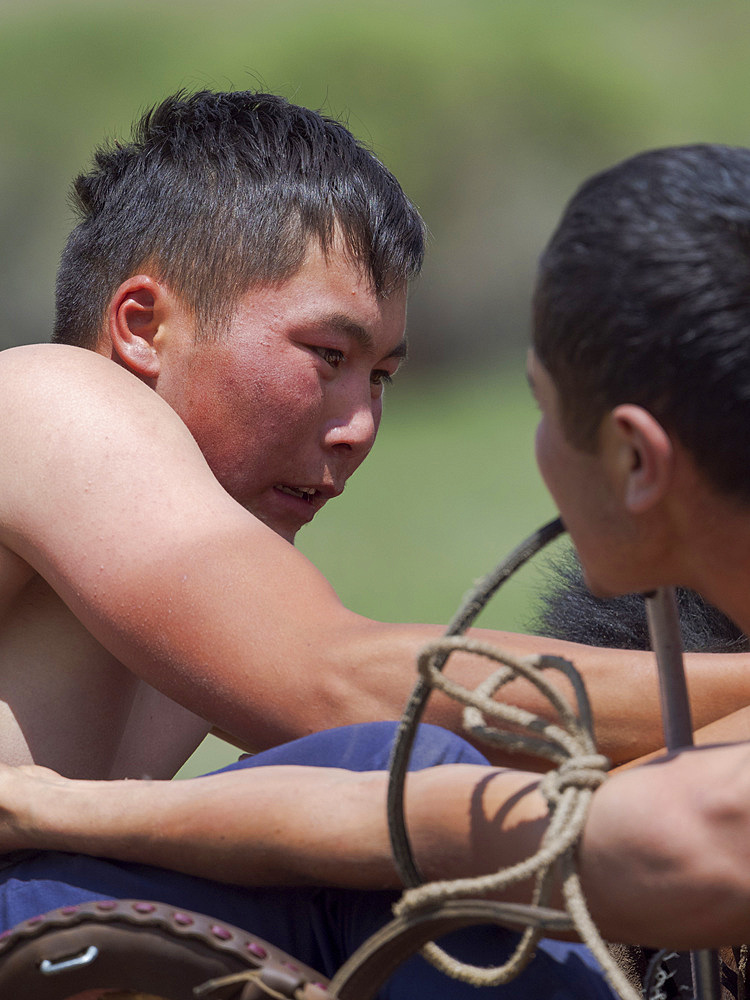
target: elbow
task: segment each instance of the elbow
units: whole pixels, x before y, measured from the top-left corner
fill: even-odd
[[[696,934],[705,939],[705,945],[697,942],[692,947],[715,947],[740,944],[750,936],[750,790],[748,777],[738,776],[733,780],[719,782],[697,782],[689,792],[691,807],[685,820],[694,822],[695,832],[683,866],[688,876],[694,871],[698,897],[694,904],[706,915],[697,921]]]
[[[710,948],[740,943],[750,937],[750,790],[747,778],[726,768],[723,761],[688,752],[662,763],[646,766],[616,775],[596,792],[581,846],[581,871],[594,916],[608,939],[642,945],[683,949]]]

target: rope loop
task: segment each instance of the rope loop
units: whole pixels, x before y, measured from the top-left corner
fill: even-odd
[[[563,762],[558,768],[547,772],[542,779],[540,786],[540,790],[549,804],[550,808],[554,808],[559,802],[563,793],[568,789],[587,790],[594,792],[606,779],[611,763],[606,756],[598,754],[591,754],[587,756],[583,755]]]
[[[448,636],[432,641],[423,648],[418,659],[419,674],[431,690],[440,690],[464,705],[464,726],[471,735],[490,744],[541,756],[557,766],[544,773],[539,787],[550,809],[550,821],[537,853],[524,861],[486,876],[428,883],[407,889],[393,909],[399,917],[437,907],[446,900],[482,897],[503,892],[514,884],[534,877],[533,901],[519,921],[528,924],[513,954],[502,966],[483,968],[459,962],[432,942],[422,949],[422,954],[445,974],[477,986],[500,985],[516,977],[527,964],[542,933],[532,917],[536,909],[547,904],[556,870],[562,873],[562,893],[573,925],[600,963],[613,987],[625,1000],[636,1000],[636,994],[614,961],[589,916],[575,868],[575,850],[583,829],[592,793],[606,780],[610,760],[596,751],[588,701],[582,681],[574,682],[577,673],[572,663],[555,656],[534,656],[519,658],[487,643],[462,636]],[[480,656],[502,665],[472,691],[442,673],[449,657],[458,651]],[[554,710],[555,721],[492,698],[501,687],[517,677],[525,678],[543,694]],[[550,670],[562,671],[573,683],[575,708],[544,674]]]
[[[462,964],[431,943],[421,949],[424,956],[447,975],[479,986],[506,983],[521,971],[533,955],[535,945],[542,934],[538,913],[547,908],[555,879],[559,877],[564,901],[573,927],[598,960],[614,990],[625,1000],[641,1000],[611,955],[588,912],[575,867],[575,854],[593,793],[605,779],[610,762],[596,751],[590,706],[582,679],[572,664],[556,655],[519,657],[463,634],[501,584],[533,555],[564,530],[559,519],[538,530],[469,593],[444,636],[425,645],[418,657],[419,679],[404,710],[391,757],[388,814],[394,859],[407,888],[394,909],[398,919],[407,920],[428,908],[438,909],[448,901],[500,893],[515,883],[534,878],[531,905],[515,909],[522,914],[513,925],[526,925],[514,954],[499,968],[479,968]],[[424,884],[411,850],[403,816],[404,779],[417,726],[432,690],[439,690],[464,705],[464,728],[476,740],[545,759],[554,767],[543,776],[539,787],[549,806],[549,823],[538,851],[527,860],[483,877]],[[448,659],[458,651],[486,658],[500,666],[472,691],[443,674]],[[552,708],[551,719],[504,703],[494,697],[504,685],[519,677],[535,686]],[[552,682],[548,671],[562,672],[573,689],[574,706]]]

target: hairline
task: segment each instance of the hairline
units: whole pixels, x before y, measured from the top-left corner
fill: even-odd
[[[392,296],[409,289],[410,279],[404,278],[380,291],[376,287],[372,272],[350,249],[336,223],[337,236],[326,245],[317,233],[312,233],[308,239],[298,265],[272,278],[252,278],[247,286],[224,304],[220,315],[209,331],[199,323],[197,311],[183,292],[179,290],[164,276],[157,260],[145,261],[133,269],[131,274],[123,278],[123,282],[138,274],[146,275],[167,288],[194,322],[194,342],[219,342],[227,335],[230,325],[241,307],[242,300],[251,293],[265,289],[279,289],[295,278],[302,270],[310,252],[317,244],[327,263],[330,259],[331,251],[342,253],[347,261],[367,280],[369,289],[379,302],[386,301]],[[372,339],[365,329],[353,322],[343,313],[330,315],[329,320],[343,329],[347,328],[357,341],[364,346]],[[95,340],[90,346],[90,350],[99,351],[106,336],[106,317],[104,317]],[[388,356],[404,359],[408,356],[406,335]]]

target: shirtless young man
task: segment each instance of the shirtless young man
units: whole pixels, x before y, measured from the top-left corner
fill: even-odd
[[[253,94],[201,94],[167,101],[139,124],[133,143],[98,153],[94,170],[75,183],[83,220],[67,243],[58,280],[57,344],[7,351],[0,359],[2,434],[0,464],[7,480],[0,494],[0,570],[4,613],[0,635],[2,758],[13,763],[36,761],[78,778],[170,777],[213,724],[256,751],[337,724],[397,718],[414,681],[416,651],[441,628],[374,623],[342,607],[329,585],[289,543],[325,502],[337,496],[375,441],[383,391],[404,356],[406,288],[422,263],[423,223],[391,175],[339,125],[275,97]],[[138,891],[131,883],[124,892],[177,901],[254,927],[296,955],[306,954],[297,937],[306,933],[329,951],[311,964],[327,969],[387,916],[391,898],[275,892],[249,901],[222,886],[170,887],[151,871]],[[0,874],[0,927],[78,898],[118,894],[108,872],[64,856],[10,861]],[[273,759],[372,769],[386,765],[393,723],[324,731],[278,749]],[[558,953],[552,945],[524,989],[566,986],[565,997],[602,997],[600,981],[571,948]],[[470,759],[474,750],[443,731],[426,728],[419,741],[415,766]],[[705,703],[710,719],[734,707],[737,696],[727,683],[725,696]],[[632,735],[620,724],[611,742],[619,755],[632,753]],[[432,717],[457,728],[460,709],[447,701]],[[658,712],[635,738],[658,744]],[[459,667],[468,681],[485,673],[473,662]],[[532,648],[536,640],[514,637],[516,648]]]
[[[275,97],[246,93],[171,98],[141,121],[132,142],[98,152],[94,168],[74,186],[82,218],[66,244],[59,275],[55,344],[12,349],[0,357],[0,759],[15,764],[37,762],[78,778],[171,777],[213,725],[254,751],[333,725],[398,717],[413,683],[415,652],[439,628],[372,622],[343,607],[323,577],[289,544],[322,505],[339,494],[374,442],[381,414],[381,394],[403,358],[406,286],[422,265],[424,225],[392,176],[338,124]],[[628,667],[640,677],[637,693],[624,691],[616,678],[623,659],[582,649],[574,657],[588,673],[602,748],[616,762],[655,749],[662,739],[651,658],[627,655]],[[750,700],[750,676],[730,658],[692,664],[699,724],[718,718]],[[435,699],[430,718],[453,729],[460,725],[456,704]],[[521,652],[539,647],[539,640],[491,634],[492,639]],[[482,677],[484,669],[468,661],[455,667],[469,683]]]
[[[602,596],[672,584],[696,589],[750,634],[750,392],[750,150],[703,145],[646,153],[593,178],[575,195],[541,262],[529,374],[541,411],[537,448],[538,462],[579,550],[589,584]],[[251,886],[277,882],[333,884],[368,889],[396,886],[385,823],[385,775],[326,769],[285,767],[241,769],[191,782],[69,782],[43,772],[4,771],[0,800],[6,804],[5,846],[71,850],[153,864]],[[595,793],[579,852],[583,882],[594,918],[607,939],[683,949],[741,943],[750,936],[750,742],[702,746],[612,775]],[[493,869],[529,854],[546,825],[546,809],[533,774],[462,763],[410,775],[406,798],[408,821],[419,865],[428,876],[445,877]],[[702,741],[750,738],[747,709],[700,733]],[[294,820],[300,813],[313,818],[302,830]]]

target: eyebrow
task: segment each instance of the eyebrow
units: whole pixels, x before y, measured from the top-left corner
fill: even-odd
[[[363,327],[344,314],[335,313],[320,319],[320,325],[330,327],[352,338],[362,349],[370,349],[373,344],[373,339],[370,333]],[[406,359],[408,352],[407,340],[405,336],[386,357],[398,359]]]

